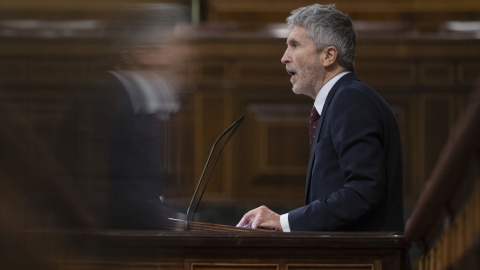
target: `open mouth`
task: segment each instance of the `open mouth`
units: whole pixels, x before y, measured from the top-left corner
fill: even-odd
[[[287,69],[287,73],[292,76],[296,75],[296,72],[292,70]]]

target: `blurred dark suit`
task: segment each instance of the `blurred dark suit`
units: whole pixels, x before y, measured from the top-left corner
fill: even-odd
[[[79,95],[67,110],[60,124],[58,152],[59,156],[74,180],[78,190],[89,203],[92,211],[101,225],[111,229],[160,229],[162,220],[166,218],[159,198],[162,194],[162,184],[165,179],[163,171],[163,132],[161,128],[162,120],[157,113],[146,110],[140,105],[148,98],[132,84],[127,87],[116,76],[109,72],[106,78]]]

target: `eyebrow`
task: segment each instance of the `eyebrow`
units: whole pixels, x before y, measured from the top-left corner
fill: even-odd
[[[290,39],[287,39],[286,45],[287,43],[287,45],[291,44],[296,43],[300,44],[300,42],[294,38]]]

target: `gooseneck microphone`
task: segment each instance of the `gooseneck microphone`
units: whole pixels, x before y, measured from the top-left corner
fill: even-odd
[[[185,224],[185,230],[188,231],[190,230],[190,221],[193,221],[194,217],[207,186],[221,152],[242,122],[245,116],[244,114],[238,119],[219,136],[214,143],[212,147],[203,170],[193,195],[186,213]],[[190,211],[192,207],[203,179],[205,173],[209,164],[212,155],[219,140],[229,132],[231,131],[229,135],[219,150],[216,156],[213,164],[210,169],[208,176],[203,187],[202,191],[199,196],[197,203],[193,212],[190,219],[189,217]]]

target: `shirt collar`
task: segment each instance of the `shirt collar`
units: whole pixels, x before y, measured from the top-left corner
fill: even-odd
[[[350,71],[345,71],[338,74],[327,82],[321,89],[317,95],[315,100],[314,105],[317,110],[320,115],[321,113],[323,108],[327,97],[330,91],[335,84],[340,78],[346,74],[350,73]]]

